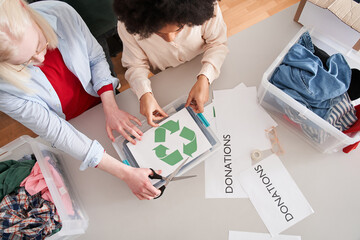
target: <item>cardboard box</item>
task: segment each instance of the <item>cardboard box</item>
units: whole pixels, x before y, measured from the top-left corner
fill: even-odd
[[[294,18],[295,21],[307,27],[313,26],[317,29],[327,29],[328,32],[332,32],[331,35],[342,38],[342,43],[351,45],[355,50],[360,51],[360,4],[352,0],[301,0],[297,11]]]

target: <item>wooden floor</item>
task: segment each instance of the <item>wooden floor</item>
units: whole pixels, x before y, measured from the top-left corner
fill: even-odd
[[[220,0],[220,6],[222,10],[223,16],[228,28],[228,36],[233,35],[265,19],[290,6],[300,1],[298,0]],[[31,131],[6,115],[0,111],[0,147],[17,138],[22,135],[29,135],[35,137],[36,135]],[[116,72],[122,84],[120,91],[124,91],[129,87],[124,77],[125,70],[121,65],[121,53],[111,60],[113,60]]]

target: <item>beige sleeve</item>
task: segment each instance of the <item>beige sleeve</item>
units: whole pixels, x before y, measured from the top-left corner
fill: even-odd
[[[143,94],[147,92],[152,92],[150,79],[149,81],[148,76],[150,72],[149,62],[147,56],[138,43],[134,35],[128,33],[123,23],[118,22],[118,33],[123,43],[122,63],[123,67],[127,68],[125,74],[125,78],[129,83],[132,90],[137,96],[139,100]]]
[[[220,74],[220,69],[226,56],[228,52],[227,41],[227,28],[222,16],[221,10],[218,4],[215,7],[215,16],[203,24],[202,29],[202,35],[206,43],[205,48],[204,54],[202,60],[202,69],[198,75],[203,74],[208,78],[211,84]]]

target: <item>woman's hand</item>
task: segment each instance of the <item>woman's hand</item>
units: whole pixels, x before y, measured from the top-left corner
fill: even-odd
[[[136,197],[141,200],[147,199],[148,200],[152,199],[157,196],[162,192],[154,187],[151,183],[149,177],[152,173],[151,169],[141,168],[134,168],[130,166],[124,164],[106,153],[105,152],[98,166],[98,168],[109,173],[125,182]],[[155,171],[160,175],[161,171]]]
[[[142,125],[141,124],[140,120],[135,117],[127,112],[123,111],[116,107],[113,110],[109,111],[105,114],[106,122],[106,130],[109,138],[110,138],[114,143],[115,139],[113,135],[112,130],[116,130],[117,131],[127,140],[133,144],[136,144],[136,141],[130,135],[134,136],[136,139],[140,141],[143,134],[131,121],[133,121],[139,125],[140,126]]]
[[[112,91],[106,91],[100,95],[102,101],[105,115],[106,125],[106,130],[108,136],[114,143],[115,139],[113,135],[112,130],[116,130],[127,140],[133,144],[136,144],[136,141],[130,135],[134,136],[136,139],[141,140],[141,136],[144,134],[130,121],[133,121],[141,126],[140,120],[128,113],[119,109],[117,105]]]
[[[192,88],[189,94],[185,107],[191,106],[193,110],[197,113],[202,113],[204,110],[204,104],[208,101],[209,95],[209,82],[206,76],[201,74],[200,76],[199,74],[197,81]]]
[[[157,127],[159,125],[153,122],[156,121],[160,120],[165,117],[169,117],[168,116],[165,112],[158,104],[156,100],[151,92],[146,92],[148,93],[143,94],[141,98],[140,99],[140,113],[146,117],[147,119],[148,124],[153,127]]]
[[[127,173],[123,179],[136,197],[141,200],[148,200],[152,199],[157,196],[160,195],[161,191],[154,187],[151,183],[149,177],[152,173],[153,172],[149,169],[145,168],[129,168],[127,172]],[[156,173],[160,174],[162,172],[160,171],[156,171]]]

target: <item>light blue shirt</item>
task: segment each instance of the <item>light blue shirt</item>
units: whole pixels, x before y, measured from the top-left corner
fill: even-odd
[[[51,84],[41,70],[35,66],[28,66],[32,77],[26,86],[36,93],[26,93],[10,84],[0,80],[0,110],[21,123],[52,144],[53,147],[60,149],[78,159],[83,161],[80,167],[81,170],[91,167],[95,167],[100,161],[104,153],[104,149],[97,140],[92,140],[74,128],[70,123],[66,121],[59,98]],[[58,48],[68,69],[77,77],[88,94],[98,97],[97,91],[105,85],[112,84],[114,88],[118,85],[118,79],[112,77],[103,50],[96,40],[91,34],[88,28],[76,11],[66,3],[55,1],[42,1],[29,5],[47,20],[57,34],[59,42]]]

